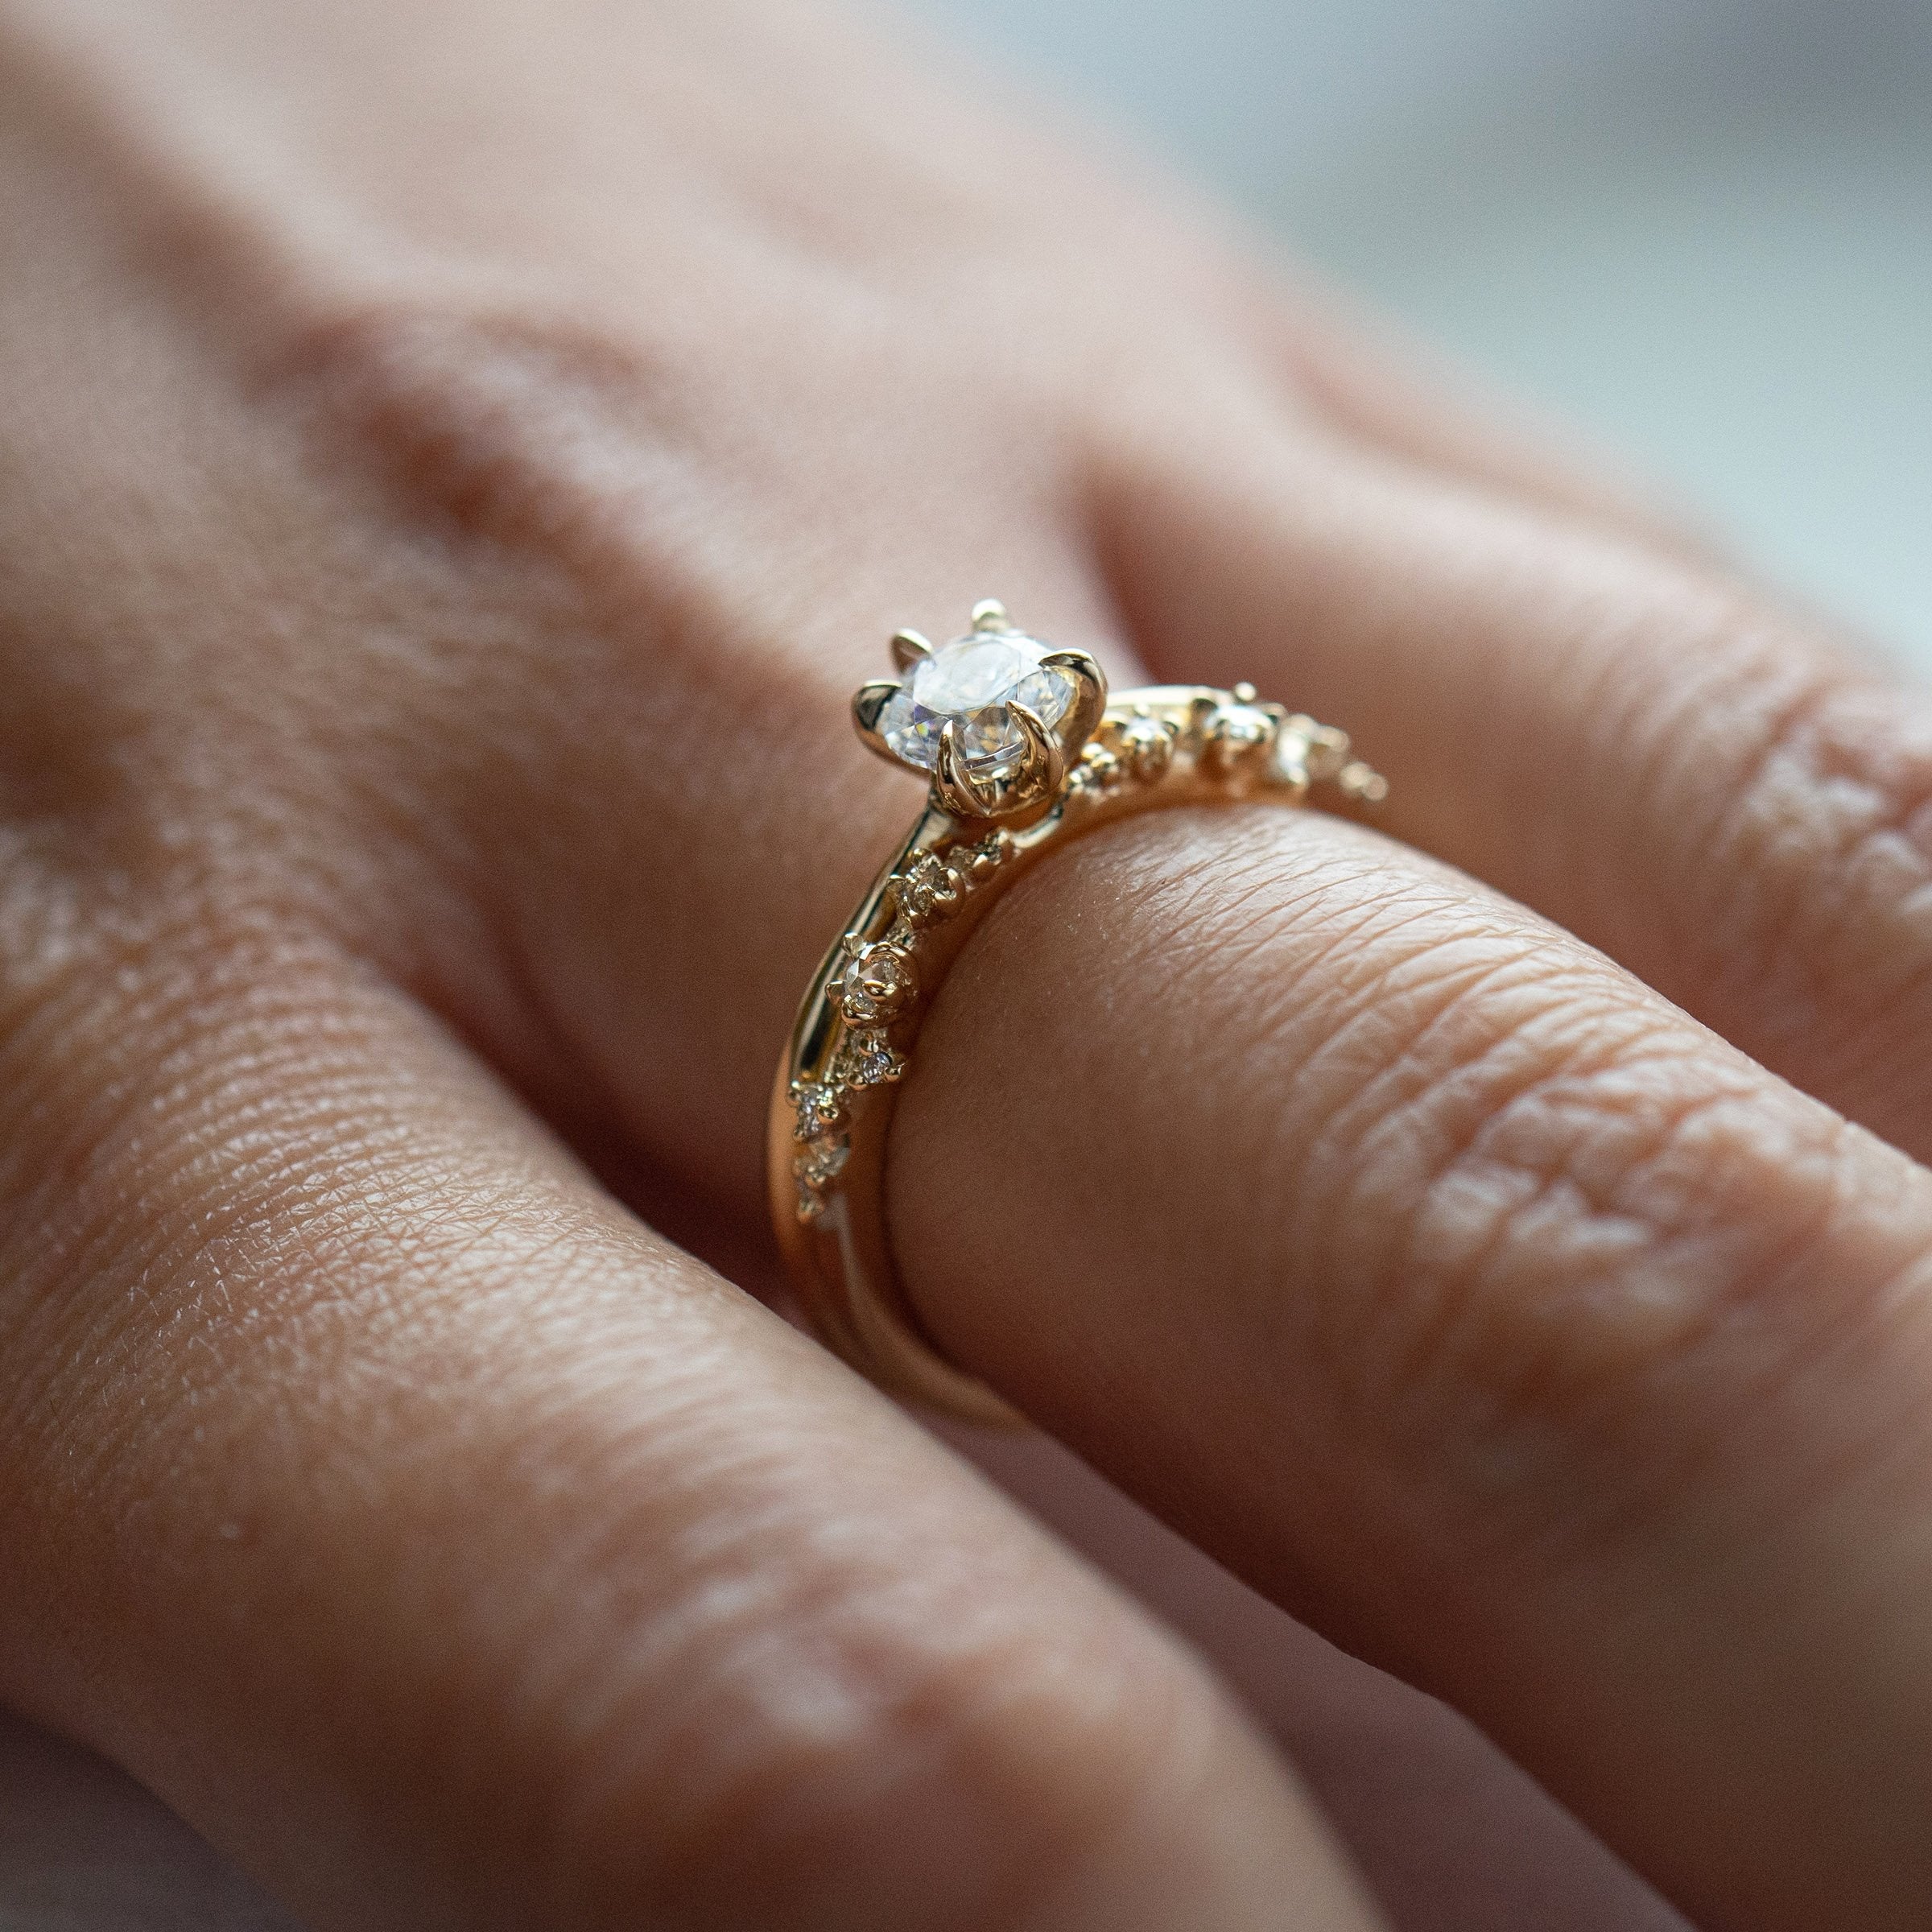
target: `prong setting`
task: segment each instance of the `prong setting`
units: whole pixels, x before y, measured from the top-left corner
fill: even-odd
[[[1214,706],[1202,720],[1203,753],[1212,766],[1225,774],[1249,773],[1265,758],[1278,735],[1278,719],[1255,703],[1252,685],[1236,686],[1230,701]]]
[[[902,680],[870,682],[853,699],[853,716],[861,737],[873,753],[927,776],[937,803],[957,818],[987,820],[1038,814],[1065,785],[1069,769],[1100,723],[1106,701],[1106,683],[1096,662],[1084,651],[1054,651],[1016,627],[1004,604],[989,598],[974,605],[966,635],[942,647],[912,629],[894,633],[890,648]]]
[[[968,769],[957,720],[948,720],[941,733],[933,786],[947,809],[956,818],[975,819],[991,818],[996,807],[997,796],[989,786],[983,790],[980,780]]]
[[[902,762],[886,741],[879,729],[879,718],[885,708],[902,688],[897,680],[875,680],[861,686],[852,700],[852,713],[856,730],[869,750],[888,762],[897,765]]]
[[[1074,758],[1099,728],[1105,708],[1108,689],[1105,676],[1097,660],[1084,651],[1067,650],[1053,652],[1042,659],[1042,666],[1069,679],[1075,687],[1075,702],[1059,725],[1059,741],[1067,758]]]
[[[1067,758],[1062,744],[1035,712],[1016,701],[1008,708],[1026,744],[1026,761],[1013,782],[1015,791],[1029,802],[1055,795],[1066,780]]]

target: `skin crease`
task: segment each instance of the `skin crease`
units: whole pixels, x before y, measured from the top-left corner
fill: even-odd
[[[1708,1926],[1922,1926],[1932,1798],[1925,1075],[1926,712],[1600,484],[1381,365],[1344,314],[1282,292],[1209,218],[907,59],[890,27],[799,5],[0,4],[0,1694],[118,1759],[324,1926],[1366,1927],[1377,1918],[1286,1769],[1183,1645],[753,1300],[765,1088],[797,989],[917,797],[852,744],[844,704],[901,622],[939,631],[987,592],[1115,676],[1253,677],[1351,729],[1397,786],[1384,836],[1298,814],[1179,815],[1102,836],[1030,878],[990,919],[938,1003],[893,1148],[892,1223],[932,1331],[1133,1495],[1272,1596],[1461,1707]],[[1496,1857],[1552,1875],[1504,1905],[1525,1927],[1655,1926],[1661,1909],[1492,1763],[1440,1794],[1442,1843],[1499,1804]],[[1393,1924],[1507,1926],[1479,1870],[1457,1891],[1418,1878],[1364,1816],[1349,1833]],[[1006,1448],[988,1459],[1160,1601],[1160,1545]],[[1281,1629],[1193,1611],[1251,1695]],[[1397,1703],[1381,1749],[1455,1765],[1434,1706]],[[1348,1666],[1314,1662],[1268,1711],[1290,1739]],[[734,1276],[711,1272],[621,1205],[586,1162]]]

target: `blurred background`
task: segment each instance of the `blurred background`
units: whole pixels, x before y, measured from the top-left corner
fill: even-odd
[[[1675,492],[1771,574],[1846,614],[1932,671],[1932,0],[913,0],[919,10],[1100,113],[1282,237],[1294,251]]]
[[[1932,0],[906,0],[988,52],[1088,105],[1249,215],[1298,254],[1678,495],[1773,576],[1833,606],[1932,672]],[[286,1922],[140,1792],[84,1756],[0,1718],[0,1932],[262,1932]]]

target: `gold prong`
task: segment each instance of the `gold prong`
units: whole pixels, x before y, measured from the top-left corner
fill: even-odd
[[[1018,724],[1026,746],[1024,762],[1014,781],[1015,788],[1027,798],[1051,797],[1057,794],[1066,779],[1067,757],[1061,743],[1030,708],[1016,702],[1008,704],[1008,714]]]
[[[943,804],[956,818],[985,819],[992,816],[994,801],[981,791],[979,781],[968,770],[960,748],[957,720],[949,719],[943,729],[938,748],[935,783]]]
[[[974,632],[990,632],[1004,631],[1011,628],[1011,620],[1005,607],[999,600],[986,599],[976,604],[972,610],[971,627]]]
[[[896,667],[902,671],[910,670],[917,663],[932,655],[933,647],[929,641],[917,630],[905,629],[894,633],[890,642],[891,656]]]
[[[851,707],[855,729],[869,750],[896,765],[903,763],[890,749],[878,729],[877,720],[886,705],[902,688],[897,681],[877,679],[863,685],[854,695]]]
[[[1059,737],[1067,757],[1075,758],[1098,728],[1108,700],[1105,675],[1097,660],[1084,651],[1067,650],[1049,654],[1042,658],[1042,667],[1051,669],[1069,679],[1076,686],[1074,702],[1059,724]]]

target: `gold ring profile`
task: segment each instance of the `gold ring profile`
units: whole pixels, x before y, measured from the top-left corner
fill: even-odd
[[[990,1388],[951,1364],[924,1333],[902,1286],[884,1213],[885,1158],[891,1121],[923,1020],[956,956],[1003,890],[1055,846],[1113,820],[1158,807],[1249,798],[1298,805],[1325,786],[1340,803],[1373,804],[1386,795],[1385,781],[1352,755],[1346,734],[1258,698],[1252,687],[1155,686],[1109,695],[1100,664],[1084,651],[1059,651],[1015,627],[1001,604],[976,605],[967,634],[939,649],[911,630],[896,633],[890,648],[901,678],[865,683],[852,701],[858,735],[876,753],[929,781],[927,806],[825,956],[807,989],[774,1088],[768,1128],[768,1173],[774,1224],[807,1323],[828,1347],[889,1393],[981,1423],[1017,1424],[1020,1418]]]

